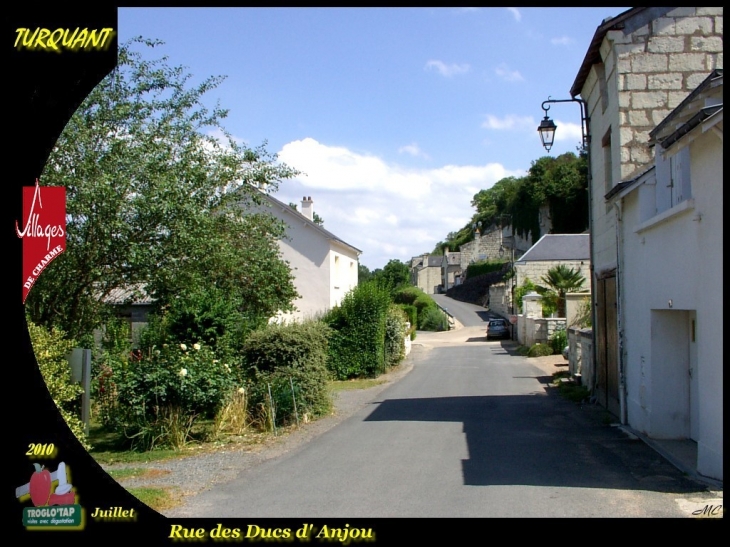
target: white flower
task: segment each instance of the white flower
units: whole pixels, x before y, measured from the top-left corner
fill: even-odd
[[[214,364],[216,364],[220,361],[216,359],[215,359],[211,362]]]
[[[241,394],[245,394],[245,389],[242,387],[241,386],[238,390],[238,393]]]
[[[227,371],[227,372],[231,372],[231,370],[228,364],[224,364],[224,366]]]
[[[193,345],[193,348],[197,351],[199,351],[201,348],[200,344],[197,344],[197,343]]]
[[[180,344],[180,348],[184,351],[188,350],[187,349],[187,346],[183,343],[184,344]]]
[[[179,372],[179,376],[183,377],[187,376],[188,372],[187,369],[183,368],[181,368]]]

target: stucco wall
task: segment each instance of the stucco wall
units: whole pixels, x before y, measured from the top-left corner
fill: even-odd
[[[331,277],[330,282],[331,289],[329,307],[333,307],[339,304],[346,294],[356,286],[358,281],[358,259],[355,253],[351,252],[348,253],[348,249],[333,242],[329,256]]]
[[[315,227],[303,220],[291,215],[283,206],[266,207],[265,212],[273,214],[287,225],[286,236],[278,242],[283,259],[288,262],[293,274],[295,287],[300,296],[293,303],[298,308],[295,312],[282,315],[279,320],[299,320],[316,316],[338,304],[347,292],[357,285],[358,267],[357,253],[351,248],[330,240]]]
[[[690,436],[698,442],[698,472],[719,479],[723,478],[723,309],[722,304],[723,284],[722,246],[723,240],[723,190],[722,141],[710,130],[697,138],[690,146],[692,193],[695,201],[692,207],[674,207],[678,213],[661,223],[636,231],[640,223],[638,191],[631,192],[623,201],[622,243],[625,257],[621,269],[625,369],[627,373],[627,408],[629,425],[654,437],[679,438]]]

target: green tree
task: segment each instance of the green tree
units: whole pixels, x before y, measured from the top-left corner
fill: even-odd
[[[410,268],[407,264],[397,259],[391,259],[383,268],[382,270],[373,276],[377,281],[388,287],[393,291],[404,285],[410,284]]]
[[[365,265],[358,263],[358,284],[367,282],[373,278],[373,274]]]
[[[162,309],[183,292],[214,286],[241,302],[241,313],[261,319],[281,309],[289,309],[296,294],[290,269],[280,256],[276,240],[284,234],[284,226],[269,214],[253,213],[263,191],[274,190],[282,180],[295,176],[296,171],[282,164],[262,146],[251,149],[236,142],[220,125],[228,113],[219,106],[209,110],[203,103],[203,96],[223,80],[212,76],[193,86],[183,68],[169,65],[166,57],[148,61],[134,47],[156,48],[161,42],[137,38],[119,47],[118,67],[93,90],[69,121],[52,152],[41,177],[42,184],[67,188],[67,251],[41,275],[25,303],[32,320],[45,326],[57,326],[73,337],[88,335],[110,311],[101,300],[119,287],[144,286]]]
[[[557,295],[557,311],[559,317],[566,317],[566,312],[565,297],[566,293],[582,288],[586,280],[579,270],[569,267],[563,264],[561,264],[549,269],[546,275],[540,279]]]

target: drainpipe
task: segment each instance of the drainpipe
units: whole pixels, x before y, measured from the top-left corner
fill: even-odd
[[[592,337],[591,350],[593,365],[593,385],[589,386],[591,395],[595,395],[595,384],[598,378],[597,369],[597,345],[596,326],[597,328],[596,302],[595,263],[594,242],[595,232],[594,228],[592,174],[592,154],[591,152],[592,140],[590,128],[590,115],[588,109],[588,103],[582,99],[575,99],[580,101],[585,129],[584,139],[587,156],[587,179],[589,210],[589,240],[590,270],[591,310],[591,323]]]
[[[623,336],[622,305],[622,247],[621,243],[622,239],[621,235],[622,211],[623,198],[620,198],[614,202],[616,234],[617,263],[616,282],[617,322],[618,354],[619,390],[620,416],[620,421],[622,425],[627,425],[626,384],[626,380],[624,366]]]

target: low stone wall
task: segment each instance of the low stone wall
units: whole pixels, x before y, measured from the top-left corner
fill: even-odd
[[[509,281],[492,284],[489,287],[489,301],[488,303],[490,311],[492,311],[503,317],[508,317],[510,312],[511,303],[510,302],[510,292],[511,286]]]
[[[524,345],[530,347],[536,343],[547,344],[557,329],[565,328],[566,322],[564,318],[532,318],[528,317],[525,321],[524,334],[525,341]]]
[[[573,377],[580,379],[581,384],[593,392],[595,381],[595,367],[593,361],[593,351],[592,346],[593,342],[592,329],[568,328],[569,356],[569,371]]]

